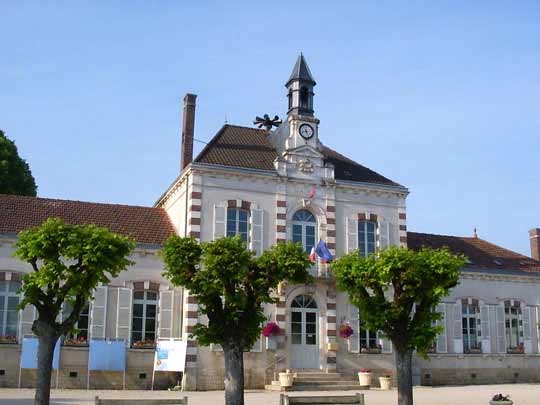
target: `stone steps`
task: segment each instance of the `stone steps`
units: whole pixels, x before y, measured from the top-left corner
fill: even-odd
[[[336,391],[355,390],[368,389],[370,388],[360,386],[358,380],[350,377],[343,377],[340,373],[334,372],[327,373],[317,370],[312,371],[301,371],[295,372],[295,376],[292,387],[281,387],[278,381],[273,381],[272,384],[264,386],[266,390],[275,391]]]

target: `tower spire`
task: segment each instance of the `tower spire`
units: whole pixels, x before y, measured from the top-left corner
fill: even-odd
[[[313,116],[313,95],[314,97],[313,89],[316,84],[305,59],[302,53],[300,53],[289,79],[285,85],[288,90],[288,95],[289,103],[288,114],[314,117]]]

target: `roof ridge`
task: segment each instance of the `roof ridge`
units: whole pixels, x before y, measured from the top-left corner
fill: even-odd
[[[149,208],[153,209],[159,207],[137,205],[125,204],[112,203],[98,202],[79,200],[65,199],[44,197],[34,196],[26,196],[7,194],[0,194],[0,199],[5,197],[17,199],[38,200],[54,202],[68,202],[85,204],[89,204],[105,206],[129,207],[134,208]]]

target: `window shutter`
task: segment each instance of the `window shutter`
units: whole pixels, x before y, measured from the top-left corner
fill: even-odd
[[[353,251],[358,250],[358,223],[357,219],[347,218],[347,253],[349,253]]]
[[[490,353],[491,351],[490,327],[489,322],[489,306],[483,304],[480,308],[480,320],[481,340],[482,344],[481,348],[483,353]]]
[[[453,305],[453,335],[454,353],[463,353],[462,318],[462,308],[460,300],[459,302]]]
[[[250,245],[250,249],[255,252],[258,257],[262,254],[263,246],[263,222],[264,220],[263,209],[253,208],[251,210],[251,230]]]
[[[378,343],[381,347],[381,352],[384,353],[392,353],[392,342],[384,336],[384,335],[381,331],[377,331],[377,335]]]
[[[524,353],[532,353],[531,327],[531,307],[525,305],[522,309],[522,321],[523,335]]]
[[[116,338],[125,340],[127,346],[129,347],[130,343],[130,334],[132,318],[131,316],[132,304],[132,290],[128,288],[118,288],[117,310],[116,331]]]
[[[222,237],[226,235],[226,215],[227,207],[219,205],[214,205],[214,227],[213,238],[216,239]]]
[[[377,231],[378,233],[378,246],[379,250],[382,250],[388,247],[389,243],[389,223],[383,220],[378,223]]]
[[[360,329],[359,316],[359,309],[351,303],[349,303],[349,320],[350,324],[353,329],[353,334],[349,338],[349,342],[348,346],[350,352],[357,353],[359,352],[359,333]],[[338,332],[339,334],[339,329]]]
[[[25,337],[34,336],[32,329],[33,323],[37,316],[37,311],[35,307],[31,304],[27,304],[24,309],[20,310],[19,341],[22,345],[22,339]]]
[[[446,321],[446,305],[443,303],[439,303],[436,308],[436,311],[442,315],[441,319],[437,321],[437,326],[442,326],[443,328],[441,332],[437,334],[436,343],[436,349],[437,353],[447,353],[447,344]]]
[[[101,338],[101,339],[105,338],[106,326],[107,294],[108,290],[108,286],[100,286],[95,289],[94,294],[94,299],[91,304],[90,321],[90,335],[92,339]]]
[[[172,338],[173,319],[174,291],[160,291],[159,296],[159,321],[158,338]]]
[[[505,324],[505,316],[503,302],[496,307],[497,336],[497,353],[506,353],[506,347]]]

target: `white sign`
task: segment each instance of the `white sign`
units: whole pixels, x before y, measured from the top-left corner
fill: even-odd
[[[179,371],[183,372],[185,368],[185,364],[187,348],[187,341],[177,340],[158,340],[156,346],[155,352],[154,369],[156,371]]]

